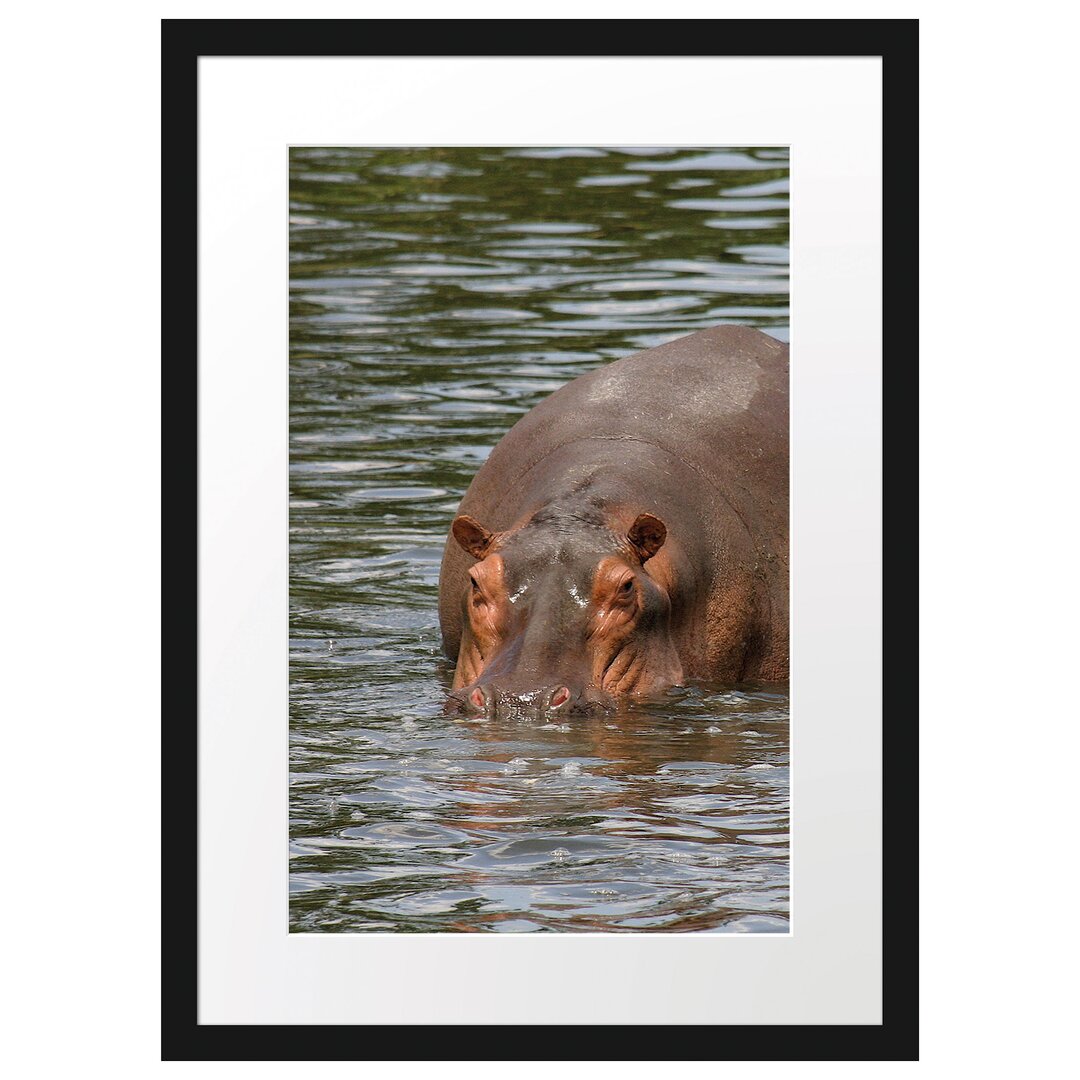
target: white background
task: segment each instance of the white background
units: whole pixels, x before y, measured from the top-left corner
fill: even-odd
[[[15,154],[0,175],[5,201],[5,510],[5,824],[5,1058],[20,1075],[85,1072],[96,1062],[112,1076],[144,1076],[158,1057],[157,732],[158,679],[157,228],[157,15],[292,16],[291,4],[42,6],[7,23],[5,151]],[[962,1071],[1060,1076],[1070,1069],[1076,956],[1073,805],[1076,570],[1073,531],[1076,382],[1072,325],[1077,228],[1067,197],[1076,149],[1065,109],[1074,92],[1073,38],[1051,15],[1057,5],[983,6],[975,23],[964,5],[887,5],[890,15],[929,14],[923,23],[922,627],[922,1065],[760,1064],[757,1075],[875,1075],[918,1068],[944,1078]],[[301,1065],[174,1065],[171,1070],[293,1075]],[[665,14],[742,15],[722,4],[671,4]],[[451,1076],[503,1076],[499,1064],[459,1064],[439,1070]],[[654,1076],[663,1065],[616,1065],[612,1076]],[[551,3],[542,14],[600,14],[584,4]],[[356,5],[319,4],[304,14],[367,14]],[[830,3],[820,15],[865,16],[863,4]],[[541,1076],[570,1066],[516,1064],[515,1075]],[[800,15],[801,4],[761,4],[759,14]],[[679,1065],[687,1077],[716,1075],[714,1066]],[[320,1072],[356,1075],[361,1067],[321,1063]],[[614,15],[648,15],[644,4],[622,3]],[[496,15],[492,5],[461,5],[459,14]],[[612,1057],[646,1053],[630,1038]],[[402,1075],[409,1067],[380,1064],[377,1075]],[[412,4],[408,13],[433,14],[435,5]],[[539,1042],[520,1053],[559,1053]]]

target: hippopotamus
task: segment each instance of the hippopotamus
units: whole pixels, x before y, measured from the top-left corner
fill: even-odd
[[[473,714],[549,716],[600,711],[695,680],[724,684],[785,681],[789,667],[788,570],[789,385],[787,345],[753,328],[727,325],[706,329],[607,364],[566,384],[522,417],[498,443],[465,493],[449,531],[441,567],[439,610],[444,652],[456,665],[448,707]]]

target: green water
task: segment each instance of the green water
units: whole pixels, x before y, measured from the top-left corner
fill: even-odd
[[[290,261],[291,556],[290,561],[290,922],[292,931],[659,931],[786,932],[788,916],[788,695],[769,689],[692,686],[612,716],[541,725],[528,721],[476,723],[440,713],[453,666],[440,656],[436,606],[442,545],[459,498],[493,446],[518,417],[563,383],[610,360],[723,321],[752,325],[786,341],[788,321],[788,161],[783,148],[417,149],[297,148],[291,152]]]

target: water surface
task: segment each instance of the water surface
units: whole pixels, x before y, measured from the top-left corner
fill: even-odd
[[[405,149],[295,148],[291,154],[290,215],[290,630],[290,923],[292,931],[637,931],[786,932],[788,924],[788,698],[777,688],[689,686],[615,716],[556,722],[469,720],[440,713],[453,668],[441,655],[437,614],[438,571],[446,533],[459,499],[490,450],[517,418],[564,382],[617,357],[723,322],[752,325],[787,340],[788,164],[783,148],[629,148]]]

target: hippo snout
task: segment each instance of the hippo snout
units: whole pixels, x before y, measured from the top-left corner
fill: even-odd
[[[523,691],[512,690],[489,683],[478,683],[453,692],[447,703],[447,710],[461,712],[474,716],[482,715],[491,718],[532,718],[543,719],[563,715],[594,713],[612,706],[607,694],[600,692],[575,689],[563,683],[559,683],[533,690]]]

